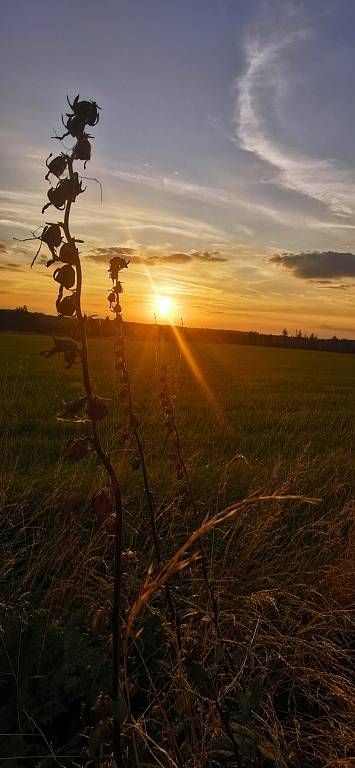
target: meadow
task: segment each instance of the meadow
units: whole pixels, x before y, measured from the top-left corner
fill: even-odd
[[[215,643],[198,563],[189,565],[181,576],[173,576],[172,585],[181,613],[186,649],[212,675],[216,689],[214,696],[190,678],[184,683],[177,672],[167,683],[160,647],[151,649],[145,682],[132,685],[134,719],[139,725],[145,750],[139,765],[226,766],[354,766],[352,708],[355,697],[349,657],[352,638],[351,608],[354,587],[353,444],[355,359],[352,355],[203,343],[192,344],[185,359],[178,345],[127,341],[126,352],[164,558],[169,558],[194,528],[181,479],[176,478],[162,417],[156,365],[168,364],[177,424],[200,521],[247,497],[292,495],[320,499],[315,505],[303,500],[256,502],[241,508],[230,521],[215,527],[205,538],[211,582],[218,597],[222,637]],[[2,534],[1,565],[3,614],[2,637],[5,652],[0,665],[8,707],[0,707],[1,727],[0,757],[8,758],[4,765],[51,765],[72,763],[65,755],[78,755],[85,737],[78,704],[90,707],[97,692],[104,688],[108,663],[101,634],[92,631],[96,613],[109,604],[112,587],[112,541],[106,520],[91,509],[90,496],[106,482],[94,454],[73,465],[62,457],[69,440],[86,433],[88,425],[59,417],[64,403],[82,395],[80,363],[65,371],[59,357],[45,359],[40,353],[52,346],[48,336],[1,334],[1,502]],[[109,414],[102,431],[122,484],[125,517],[126,595],[137,594],[154,552],[147,525],[144,490],[134,448],[124,437],[127,414],[115,385],[111,339],[89,340],[90,369],[95,391],[108,400]],[[238,764],[211,703],[216,700],[228,713],[239,752]],[[44,639],[54,633],[56,681],[50,671],[38,672]],[[25,631],[34,669],[22,671],[21,637]],[[162,597],[159,593],[146,612],[150,621],[160,621]],[[137,644],[151,640],[151,625],[145,624]],[[144,688],[158,692],[152,703],[137,693]],[[226,647],[233,656],[233,674],[225,662]],[[165,682],[160,688],[154,657]],[[169,632],[163,621],[158,631]]]

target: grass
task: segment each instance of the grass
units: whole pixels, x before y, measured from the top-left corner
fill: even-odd
[[[161,345],[159,362],[168,362],[175,391],[176,418],[182,438],[183,451],[202,519],[251,494],[292,494],[322,498],[317,507],[297,502],[260,504],[242,508],[233,520],[215,528],[207,537],[210,573],[219,601],[224,642],[234,654],[237,673],[232,677],[226,665],[220,675],[216,658],[225,651],[216,648],[198,564],[172,580],[182,614],[185,643],[189,658],[197,658],[216,682],[218,699],[228,710],[241,753],[241,765],[354,766],[351,708],[354,699],[349,654],[353,634],[351,603],[354,593],[353,436],[355,359],[350,355],[198,343],[190,348],[208,389],[199,385],[174,345]],[[80,365],[64,372],[62,361],[39,356],[52,345],[45,336],[2,334],[0,340],[1,361],[1,439],[4,449],[1,463],[3,539],[1,569],[6,585],[3,595],[4,608],[22,615],[32,627],[38,612],[65,627],[76,618],[85,636],[93,609],[110,604],[112,584],[112,543],[105,523],[89,507],[90,494],[102,484],[102,475],[94,456],[73,466],[60,458],[68,440],[85,433],[86,425],[55,420],[63,401],[82,395]],[[184,485],[175,478],[161,415],[153,344],[127,341],[127,354],[165,557],[171,556],[194,528],[184,501]],[[140,473],[131,468],[135,450],[121,440],[126,420],[113,386],[113,359],[110,340],[90,340],[90,361],[95,390],[109,401],[110,411],[104,434],[118,469],[124,492],[127,606],[140,591],[142,578],[154,556],[146,520],[144,496]],[[158,695],[177,726],[189,722],[186,732],[178,736],[184,766],[234,765],[209,696],[178,675]],[[174,739],[150,724],[164,718],[159,711],[141,713],[137,703],[136,721],[148,740],[154,733],[166,756],[152,748],[157,765],[174,765]],[[90,672],[82,670],[81,696],[90,700]],[[160,595],[146,613],[150,620],[160,614]],[[259,679],[263,680],[261,700],[253,693]],[[159,686],[153,671],[148,677],[149,687]]]

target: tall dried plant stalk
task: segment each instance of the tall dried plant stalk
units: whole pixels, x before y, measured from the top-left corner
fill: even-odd
[[[123,292],[123,287],[119,277],[121,271],[128,267],[129,261],[123,256],[115,256],[110,260],[109,271],[112,283],[108,298],[111,311],[115,314],[114,321],[113,340],[115,369],[117,380],[121,386],[120,395],[126,400],[128,413],[128,437],[132,436],[136,444],[138,464],[141,469],[149,517],[149,522],[157,566],[161,567],[163,559],[159,536],[156,525],[156,520],[154,504],[150,486],[143,442],[140,432],[140,423],[135,413],[132,394],[131,382],[126,360],[125,350],[124,325],[122,315],[121,296]],[[181,651],[182,646],[180,620],[177,607],[168,584],[164,585],[168,608],[175,627],[175,633],[178,650]]]
[[[112,503],[115,516],[114,557],[114,586],[112,616],[112,698],[117,702],[119,697],[122,660],[122,585],[121,581],[122,567],[122,531],[123,527],[122,498],[118,476],[107,452],[103,446],[100,434],[100,422],[109,414],[105,401],[94,392],[90,375],[86,329],[87,318],[82,308],[82,266],[77,243],[82,242],[72,235],[70,227],[70,217],[72,206],[78,195],[84,192],[78,172],[74,170],[74,161],[81,160],[87,162],[91,156],[90,136],[86,131],[87,126],[95,126],[99,119],[99,108],[94,101],[79,101],[79,94],[69,105],[72,111],[64,123],[67,132],[61,137],[54,137],[61,140],[69,135],[76,140],[71,152],[62,153],[53,159],[47,158],[47,180],[53,174],[58,180],[57,186],[48,190],[48,203],[42,208],[42,213],[52,205],[59,210],[64,210],[64,222],[46,224],[39,238],[40,245],[31,267],[35,260],[43,243],[48,246],[52,258],[47,262],[47,266],[63,264],[55,269],[53,278],[60,285],[56,306],[59,315],[76,318],[81,347],[72,339],[54,339],[54,346],[45,356],[62,353],[69,369],[78,356],[81,360],[82,378],[85,395],[64,405],[64,415],[76,417],[86,412],[86,419],[91,425],[91,432],[85,436],[72,441],[65,450],[65,458],[75,461],[80,460],[91,451],[95,452],[108,477],[111,493],[104,489],[93,497],[93,504],[102,503],[105,495],[107,504]],[[121,740],[121,724],[117,705],[114,709],[113,743],[115,760],[118,768],[123,768],[124,764]]]

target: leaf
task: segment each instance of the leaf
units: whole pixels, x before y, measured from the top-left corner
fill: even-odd
[[[215,692],[214,685],[204,667],[198,662],[191,658],[187,659],[187,677],[192,687],[202,696],[208,699],[215,700]]]

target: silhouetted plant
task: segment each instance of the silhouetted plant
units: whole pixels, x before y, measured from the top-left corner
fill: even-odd
[[[74,417],[84,414],[91,428],[88,434],[70,442],[64,453],[64,457],[72,461],[79,461],[94,450],[108,476],[109,490],[105,488],[93,494],[92,503],[95,509],[113,509],[115,514],[114,547],[114,587],[112,617],[112,691],[110,700],[114,706],[102,707],[97,729],[101,729],[104,740],[110,737],[113,722],[112,738],[116,763],[121,768],[124,764],[121,740],[121,726],[118,702],[120,698],[122,599],[121,593],[122,531],[122,500],[118,477],[109,455],[101,443],[100,424],[108,414],[108,408],[104,400],[94,392],[90,376],[86,333],[87,317],[82,309],[82,267],[77,244],[83,242],[72,235],[70,229],[70,212],[76,198],[85,191],[78,172],[74,170],[74,162],[80,160],[86,163],[91,157],[90,135],[85,132],[86,127],[96,125],[99,119],[99,108],[94,101],[80,101],[79,94],[69,105],[72,111],[64,122],[66,132],[61,139],[69,135],[77,140],[71,151],[62,153],[52,159],[52,154],[48,157],[46,163],[48,170],[45,178],[49,180],[52,175],[59,179],[57,186],[49,188],[47,195],[49,202],[43,206],[42,213],[51,206],[64,211],[64,221],[46,223],[39,238],[40,244],[31,266],[36,259],[43,244],[47,246],[51,255],[46,266],[57,265],[52,278],[59,284],[56,308],[59,316],[76,318],[81,347],[74,340],[54,338],[53,348],[44,354],[48,357],[57,354],[63,354],[68,369],[78,357],[81,362],[83,383],[85,395],[73,401],[65,403],[62,416]],[[92,742],[100,743],[100,731],[92,735]]]
[[[132,462],[132,469],[141,468],[149,516],[149,521],[157,565],[162,566],[162,552],[156,525],[154,503],[149,481],[143,442],[140,432],[140,423],[134,410],[130,378],[125,356],[124,327],[122,315],[121,297],[123,289],[119,276],[121,271],[128,267],[129,262],[125,257],[115,256],[110,260],[109,273],[112,283],[108,297],[111,312],[115,315],[113,323],[114,327],[113,334],[114,361],[117,380],[120,385],[120,396],[127,402],[128,418],[128,423],[125,437],[128,442],[132,437],[135,441],[137,453]],[[181,651],[181,632],[179,615],[169,585],[165,584],[165,591],[168,607],[175,626],[177,646]]]

